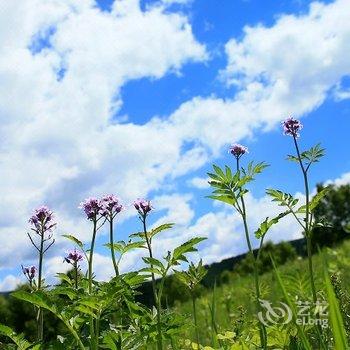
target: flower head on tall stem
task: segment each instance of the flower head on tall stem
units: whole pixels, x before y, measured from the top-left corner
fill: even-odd
[[[83,260],[83,254],[75,249],[70,251],[69,251],[67,256],[64,259],[66,262],[71,264],[74,265]]]
[[[106,217],[109,221],[115,217],[118,213],[120,213],[123,208],[123,207],[120,203],[120,202],[119,198],[114,195],[110,194],[112,195],[106,195],[101,198],[100,202],[101,208],[101,212],[102,216]]]
[[[86,199],[82,202],[80,203],[79,208],[83,209],[88,219],[94,221],[92,220],[97,220],[102,213],[102,208],[101,201],[96,198],[92,197]]]
[[[75,288],[78,289],[78,279],[79,267],[78,263],[83,260],[83,254],[75,249],[70,251],[69,251],[67,256],[64,259],[64,261],[72,265],[74,270],[74,280]]]
[[[52,231],[56,225],[54,221],[54,216],[52,211],[46,206],[42,206],[36,209],[35,209],[32,215],[29,220],[29,222],[32,226],[32,229],[38,233],[42,234],[48,231]]]
[[[303,127],[303,126],[299,120],[292,118],[294,117],[290,117],[285,120],[282,123],[284,131],[284,134],[287,135],[292,136],[296,138],[299,137],[299,132]]]
[[[151,202],[149,200],[141,199],[136,199],[138,200],[134,201],[134,206],[136,210],[137,210],[141,217],[146,217],[148,213],[152,210]]]
[[[31,286],[32,284],[36,274],[36,267],[34,266],[24,267],[22,264],[22,271],[23,273],[26,277],[30,284]]]
[[[110,248],[112,260],[116,276],[120,275],[119,274],[119,270],[117,260],[115,255],[114,246],[114,226],[113,221],[117,214],[120,213],[123,207],[120,203],[119,198],[114,195],[110,194],[111,195],[106,195],[102,197],[100,201],[102,209],[101,210],[101,215],[109,222]]]
[[[236,159],[238,159],[243,155],[246,153],[249,153],[248,148],[240,144],[237,144],[237,143],[230,146],[229,151]]]
[[[27,234],[32,244],[38,252],[38,268],[37,289],[40,290],[42,289],[43,279],[43,260],[44,256],[47,251],[54,243],[53,235],[52,231],[57,225],[54,220],[54,216],[52,211],[46,206],[42,206],[36,209],[35,209],[28,222],[32,225],[31,230],[35,232],[39,237],[39,242],[36,242],[28,232]],[[43,340],[43,313],[41,307],[38,308],[37,323],[38,332],[37,334],[39,342]],[[29,275],[27,274],[27,270],[23,270],[27,277],[31,278],[35,273],[35,269],[32,268]],[[32,281],[33,279],[29,280]]]
[[[53,212],[46,206],[41,206],[34,210],[34,211],[28,222],[31,224],[31,230],[35,232],[40,238],[40,243],[35,242],[30,233],[27,233],[28,237],[29,237],[32,244],[38,251],[40,255],[44,255],[45,252],[52,246],[56,239],[52,239],[53,237],[53,231],[57,224],[54,220],[54,216]],[[39,276],[40,275],[41,266],[39,266]]]

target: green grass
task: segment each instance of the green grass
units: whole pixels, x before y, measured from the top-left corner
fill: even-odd
[[[238,333],[242,329],[248,334],[247,329],[253,331],[257,329],[254,296],[253,276],[249,275],[242,277],[233,273],[229,283],[216,287],[215,294],[215,325],[219,334],[224,334],[228,331]],[[347,290],[350,280],[350,242],[347,241],[333,249],[326,249],[320,254],[315,254],[313,258],[315,270],[316,285],[320,298],[326,298],[329,291],[324,275],[322,255],[326,257],[328,264],[328,270],[330,274],[341,273],[342,286]],[[297,258],[297,259],[277,268],[288,293],[292,301],[296,297],[303,301],[311,300],[311,290],[308,276],[306,259]],[[213,346],[213,330],[211,322],[211,310],[213,306],[213,291],[206,290],[197,300],[198,319],[200,339],[202,346]],[[276,274],[272,271],[261,275],[262,298],[274,302],[287,301],[277,280]],[[179,303],[174,308],[179,312],[188,315],[189,325],[191,321],[192,306],[191,302]],[[186,328],[184,338],[194,341],[195,337],[193,325]]]

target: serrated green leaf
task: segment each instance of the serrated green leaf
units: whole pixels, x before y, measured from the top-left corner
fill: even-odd
[[[299,199],[293,197],[291,194],[282,192],[283,191],[272,189],[267,189],[265,193],[271,197],[272,197],[272,201],[277,202],[279,206],[286,206],[291,209],[298,203]]]
[[[171,229],[174,225],[174,223],[165,223],[151,230],[149,234],[149,237],[152,238],[159,233],[165,230]]]
[[[159,270],[164,270],[164,266],[162,262],[157,259],[152,257],[153,258],[149,257],[143,257],[142,259],[144,262],[152,267],[156,266],[157,267],[161,269]]]
[[[17,345],[18,349],[19,350],[24,350],[28,349],[33,345],[26,340],[25,340],[23,335],[22,334],[18,334],[13,330],[9,327],[2,324],[0,324],[0,334],[9,338]]]
[[[72,281],[71,278],[64,273],[56,273],[56,277],[60,279],[61,281],[65,281],[66,282],[70,285],[72,285]]]
[[[84,248],[84,246],[82,242],[74,236],[69,234],[66,234],[62,235],[62,236],[68,239],[76,244],[83,250]]]
[[[143,238],[144,240],[145,236],[144,232],[140,232],[142,231],[138,232],[137,232],[129,235],[130,238],[136,237],[141,238]]]
[[[321,146],[320,144],[315,145],[317,146],[312,147],[308,150],[301,153],[301,157],[304,159],[308,160],[311,163],[316,162],[324,155],[325,151]]]
[[[174,249],[172,257],[172,259],[174,262],[180,260],[184,260],[182,259],[186,256],[184,255],[191,252],[197,251],[197,248],[194,246],[196,245],[206,239],[207,238],[201,237],[196,237],[189,240],[178,247]]]
[[[297,162],[299,162],[299,158],[295,156],[291,155],[288,155],[287,158],[287,160]]]
[[[236,200],[227,196],[213,195],[208,196],[206,197],[209,198],[223,202],[227,204],[233,205],[236,201]]]
[[[75,310],[85,315],[87,315],[93,317],[95,320],[97,316],[95,312],[90,308],[85,305],[80,304],[75,306]]]
[[[314,196],[312,198],[310,202],[309,207],[310,211],[311,211],[315,210],[317,206],[324,196],[329,192],[330,188],[331,187],[325,187]]]
[[[221,179],[225,179],[225,175],[222,169],[219,167],[215,165],[213,165],[213,167],[216,173]]]
[[[109,250],[113,245],[113,249],[118,252],[122,254],[124,254],[133,249],[141,248],[145,248],[145,242],[143,241],[129,242],[119,241],[113,244],[108,243],[103,246],[106,246]]]
[[[76,290],[72,288],[60,286],[58,286],[52,290],[51,293],[55,295],[66,295],[71,300],[75,299],[77,295]]]
[[[261,223],[259,228],[255,232],[255,237],[259,239],[265,236],[265,235],[272,226],[278,223],[280,219],[291,213],[291,211],[289,210],[287,211],[286,211],[269,220],[269,217],[268,217]]]
[[[152,273],[162,276],[163,274],[163,272],[157,268],[155,267],[151,268],[153,267],[147,267],[145,268],[140,269],[142,270],[138,270],[142,273],[146,273],[144,272],[148,273],[152,274]]]
[[[213,173],[207,173],[208,176],[212,179],[216,181],[220,181],[221,180],[219,176]]]
[[[57,312],[56,308],[49,299],[47,295],[40,291],[37,291],[33,293],[21,290],[17,290],[19,291],[12,292],[11,295],[12,296],[16,298],[21,300],[26,301],[38,307],[40,307],[50,311],[55,314],[57,314]]]
[[[309,203],[309,209],[311,212],[315,210],[317,206],[322,199],[328,192],[330,188],[328,187],[326,187],[323,189],[314,196],[311,199]],[[305,213],[306,211],[306,205],[302,205],[301,208],[300,206],[296,212],[297,213]]]

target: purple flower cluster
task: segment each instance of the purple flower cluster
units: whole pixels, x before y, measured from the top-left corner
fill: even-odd
[[[36,268],[35,266],[25,267],[22,264],[22,271],[23,273],[31,284],[33,280],[34,280],[36,272]]]
[[[299,132],[302,128],[303,127],[299,120],[293,118],[293,117],[289,117],[291,118],[288,118],[284,121],[282,123],[285,135],[289,135],[295,137],[299,137]]]
[[[101,214],[106,217],[108,218],[112,218],[117,214],[123,209],[123,207],[120,203],[120,202],[119,198],[113,195],[106,195],[101,198],[100,202],[101,206]]]
[[[75,249],[69,252],[67,257],[65,257],[65,261],[73,265],[77,263],[82,260],[83,260],[83,254]]]
[[[119,199],[113,195],[104,195],[101,199],[95,198],[89,198],[84,201],[80,203],[79,208],[83,209],[88,219],[92,220],[96,220],[100,217],[103,216],[107,218],[112,218],[121,211],[123,207],[120,203]]]
[[[136,199],[138,200],[134,201],[134,206],[137,211],[138,211],[141,216],[146,216],[152,209],[150,201],[143,199]]]
[[[46,206],[41,206],[35,210],[33,214],[29,220],[29,223],[33,225],[36,232],[42,233],[46,231],[51,231],[56,225],[55,221],[54,223],[54,219],[53,212]]]
[[[97,219],[98,215],[100,215],[102,210],[102,208],[100,200],[96,198],[87,198],[82,202],[80,203],[79,208],[82,208],[84,211],[86,215],[89,220],[93,220]]]
[[[239,158],[246,153],[250,153],[248,152],[248,148],[242,145],[238,144],[233,144],[229,149],[229,153],[230,153],[235,157],[238,159]]]

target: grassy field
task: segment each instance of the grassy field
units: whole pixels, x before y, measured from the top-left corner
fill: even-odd
[[[232,342],[240,336],[247,337],[255,337],[258,330],[257,322],[251,320],[258,319],[255,311],[253,277],[252,275],[241,277],[233,272],[229,282],[205,292],[197,300],[198,326],[201,345],[217,347],[219,343]],[[307,259],[298,258],[278,268],[288,293],[293,300],[311,301],[311,292],[307,268]],[[341,291],[339,285],[334,286],[336,291],[346,297],[350,278],[350,241],[346,242],[333,249],[324,249],[322,255],[327,257],[330,272],[333,276],[332,281],[336,280],[341,283]],[[277,280],[274,271],[265,273],[261,276],[262,298],[277,304],[285,299]],[[315,270],[316,284],[319,298],[325,300],[325,287],[323,282],[322,259],[321,254],[315,254],[313,258]],[[178,303],[175,308],[177,312],[188,315],[189,323],[185,328],[184,335],[185,339],[195,340],[194,326],[190,326],[190,319],[192,312],[192,301],[182,303]],[[279,344],[282,340],[283,336],[288,337],[288,332],[292,332],[288,325],[277,325],[267,331],[272,333],[276,331]]]

